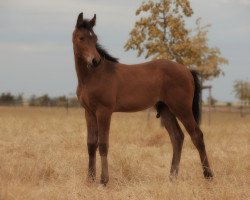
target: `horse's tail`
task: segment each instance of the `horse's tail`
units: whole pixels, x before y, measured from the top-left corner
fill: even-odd
[[[200,123],[201,113],[201,83],[200,81],[198,72],[194,70],[191,70],[192,76],[193,76],[195,89],[194,93],[192,109],[195,120],[197,123],[198,124]]]

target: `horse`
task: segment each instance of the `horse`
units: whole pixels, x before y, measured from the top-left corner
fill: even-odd
[[[157,113],[157,117],[160,117],[163,125],[169,134],[173,149],[173,153],[170,173],[170,177],[177,177],[178,173],[184,136],[177,119],[182,123],[189,134],[193,143],[198,150],[203,170],[204,177],[210,179],[214,176],[210,167],[204,144],[203,134],[199,126],[200,108],[200,97],[201,89],[198,74],[197,72],[189,69],[185,66],[169,60],[161,59],[147,62],[139,64],[129,65],[119,63],[117,58],[113,57],[98,43],[98,39],[93,29],[96,23],[96,13],[92,19],[83,19],[83,13],[79,13],[72,37],[75,65],[78,82],[76,93],[79,102],[84,109],[87,127],[87,146],[89,158],[88,167],[88,179],[94,181],[96,178],[96,152],[98,148],[101,159],[101,174],[100,183],[105,185],[109,182],[108,164],[109,132],[112,113],[117,112],[134,112],[143,110],[155,106]]]

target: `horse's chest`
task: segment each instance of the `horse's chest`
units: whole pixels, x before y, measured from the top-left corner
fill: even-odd
[[[78,87],[77,90],[77,94],[78,100],[82,107],[86,108],[84,109],[89,109],[90,107],[90,100],[89,95],[87,89],[88,88],[82,87]]]
[[[99,100],[100,99],[96,97],[96,93],[94,91],[90,90],[89,89],[85,87],[81,87],[77,93],[78,99],[81,105],[82,106],[86,109],[92,110],[96,110],[95,109],[97,106]]]
[[[82,107],[83,106],[85,108],[89,107],[88,106],[88,100],[83,92],[81,92],[79,96],[78,94],[78,99]]]
[[[115,95],[110,91],[114,91],[108,88],[108,89],[104,87],[98,86],[98,88],[96,84],[96,87],[82,87],[77,90],[77,93],[78,99],[83,107],[90,110],[95,111],[96,108],[100,105],[108,107],[112,107],[115,101]]]

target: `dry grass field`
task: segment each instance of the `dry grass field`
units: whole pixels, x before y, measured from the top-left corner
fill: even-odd
[[[231,199],[238,200],[250,199],[250,116],[241,119],[238,113],[212,113],[212,121],[210,127],[206,122],[206,115],[204,115],[202,127],[208,154],[215,176],[213,181],[207,181],[203,179],[198,153],[191,142],[190,138],[186,132],[178,180],[171,182],[168,178],[172,154],[172,150],[168,134],[160,125],[159,121],[155,117],[155,113],[151,113],[151,121],[147,123],[147,112],[131,113],[117,113],[113,115],[111,126],[109,160],[110,180],[106,188],[99,185],[100,165],[99,154],[97,158],[97,180],[94,184],[86,182],[87,166],[86,130],[83,109],[70,109],[68,115],[63,108],[56,108],[0,107],[0,200],[65,200],[90,199],[94,200],[123,199],[135,200],[140,199],[211,199],[216,200]]]

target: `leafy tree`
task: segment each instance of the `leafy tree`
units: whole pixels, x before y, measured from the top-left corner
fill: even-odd
[[[0,104],[3,105],[23,105],[23,94],[19,94],[18,96],[13,95],[9,92],[5,93],[2,93],[0,96]]]
[[[39,97],[38,97],[36,101],[37,101],[37,105],[40,106],[50,106],[51,99],[50,98],[46,93],[45,95],[43,95]]]
[[[8,92],[9,93],[2,93],[0,97],[0,104],[3,105],[14,105],[15,103],[15,96]]]
[[[169,60],[173,60],[177,62],[198,70],[205,80],[206,79],[218,76],[223,73],[219,67],[220,64],[227,63],[227,60],[220,56],[220,52],[218,48],[209,48],[207,42],[207,31],[208,26],[201,26],[199,18],[196,22],[196,28],[193,32],[186,28],[185,25],[184,17],[190,17],[193,13],[193,11],[188,0],[157,0],[159,1],[148,0],[141,5],[136,11],[136,15],[141,17],[135,24],[134,28],[131,30],[129,39],[124,46],[126,50],[137,50],[137,56],[145,55],[145,58],[157,59],[164,58]]]
[[[67,103],[68,105],[68,101],[66,96],[61,96],[57,98],[56,99],[56,105],[59,106],[66,106],[67,105],[68,107]]]
[[[250,104],[250,82],[248,81],[239,80],[235,81],[234,85],[234,89],[235,95],[238,99],[242,101],[243,105],[245,103],[246,105],[246,103]]]
[[[194,36],[190,36],[191,46],[190,46],[192,54],[191,55],[184,64],[191,67],[192,68],[198,70],[202,77],[202,79],[210,79],[224,74],[222,70],[219,67],[220,64],[228,64],[228,63],[227,59],[223,58],[221,55],[219,48],[215,47],[211,47],[211,49],[208,45],[208,37],[207,37],[209,25],[202,26],[201,23],[201,18],[196,19],[196,27],[193,32],[189,34]]]

